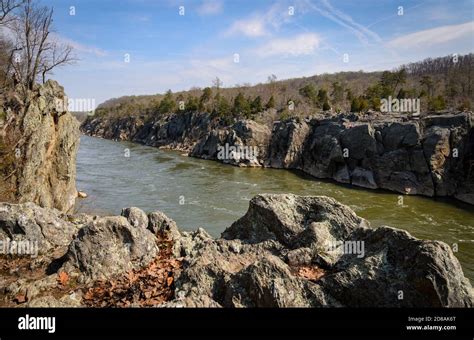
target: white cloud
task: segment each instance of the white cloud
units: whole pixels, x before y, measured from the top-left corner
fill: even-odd
[[[445,43],[462,38],[467,38],[471,45],[473,45],[472,40],[474,36],[474,21],[463,23],[464,24],[442,26],[412,33],[393,39],[386,45],[392,48],[411,48],[415,47],[422,48]]]
[[[291,21],[290,20],[297,15],[295,14],[291,16],[289,14],[288,6],[285,6],[280,3],[276,3],[263,13],[254,13],[248,18],[235,21],[226,33],[228,35],[242,34],[251,37],[259,37],[269,35],[272,30],[278,30],[280,26]]]
[[[223,9],[223,5],[222,1],[218,0],[205,0],[198,8],[197,10],[198,14],[203,15],[213,15],[221,13]]]
[[[261,47],[256,50],[257,55],[261,57],[278,56],[278,55],[289,56],[296,56],[313,54],[315,50],[319,47],[320,39],[318,35],[314,33],[304,33],[291,38],[274,39],[270,41]]]
[[[99,57],[103,57],[108,55],[108,53],[104,50],[96,47],[83,44],[76,41],[57,34],[53,33],[49,35],[53,38],[52,39],[62,43],[70,45],[75,51],[80,53],[91,54]]]
[[[242,34],[246,36],[252,37],[256,37],[263,36],[267,35],[268,33],[265,26],[265,20],[261,17],[255,17],[248,19],[244,19],[234,22],[230,29],[227,31],[227,35]]]

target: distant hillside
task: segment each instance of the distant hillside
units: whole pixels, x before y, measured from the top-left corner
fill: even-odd
[[[274,75],[268,77],[268,82],[264,84],[235,86],[231,88],[221,88],[221,81],[217,77],[211,86],[203,89],[199,88],[173,93],[139,96],[127,96],[108,100],[99,106],[96,115],[120,116],[141,115],[155,117],[181,111],[201,111],[212,112],[215,116],[227,121],[243,117],[256,119],[263,117],[278,119],[286,118],[290,116],[305,116],[321,110],[344,111],[355,112],[380,109],[380,100],[389,96],[400,98],[420,98],[422,110],[436,111],[446,109],[464,110],[472,108],[474,103],[473,86],[473,75],[474,53],[462,56],[449,56],[433,59],[429,58],[422,61],[401,66],[394,70],[381,72],[341,72],[333,74],[325,74],[278,81]]]
[[[71,112],[72,115],[81,123],[83,123],[87,118],[89,114],[89,112],[86,112],[80,111],[78,112]]]

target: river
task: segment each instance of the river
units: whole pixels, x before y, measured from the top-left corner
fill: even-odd
[[[403,196],[385,191],[361,189],[313,178],[298,172],[276,169],[244,168],[183,156],[178,152],[160,150],[156,148],[125,142],[118,142],[85,136],[81,136],[81,144],[77,159],[77,188],[90,196],[77,202],[77,211],[103,215],[120,214],[122,208],[136,206],[147,212],[160,210],[177,222],[182,230],[193,230],[200,226],[216,237],[234,221],[245,214],[250,198],[259,193],[292,193],[302,195],[324,195],[332,197],[349,206],[360,216],[368,219],[373,227],[384,225],[404,229],[419,238],[440,240],[452,245],[457,243],[459,251],[455,254],[461,263],[466,276],[474,283],[474,209],[469,205],[446,199],[433,199],[416,196]]]

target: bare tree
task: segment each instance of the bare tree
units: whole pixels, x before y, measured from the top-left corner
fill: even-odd
[[[0,0],[0,25],[5,25],[9,23],[9,22],[13,20],[13,18],[10,14],[16,9],[20,7],[24,2],[24,0]]]
[[[73,62],[72,50],[71,46],[54,40],[51,34],[52,30],[53,12],[52,8],[36,6],[32,0],[25,0],[19,10],[14,20],[10,22],[9,27],[12,34],[14,47],[11,53],[10,62],[15,83],[20,83],[25,85],[27,89],[32,89],[39,77],[44,82],[47,74],[51,72],[55,68]]]
[[[214,87],[216,87],[218,93],[220,91],[218,90],[222,87],[223,83],[220,79],[219,77],[215,77],[217,78],[213,79],[212,83]]]
[[[271,75],[267,77],[267,80],[270,85],[269,84],[270,88],[271,94],[274,95],[276,90],[276,86],[277,76],[275,74],[271,74]]]

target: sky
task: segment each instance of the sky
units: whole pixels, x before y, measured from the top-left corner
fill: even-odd
[[[58,80],[65,88],[67,95],[74,99],[92,99],[98,104],[108,99],[121,96],[163,93],[169,89],[176,91],[212,85],[212,79],[219,77],[226,88],[246,83],[254,84],[266,82],[269,75],[274,74],[279,79],[284,79],[344,71],[370,71],[392,69],[402,64],[426,58],[474,52],[474,0],[441,1],[437,0],[353,0],[294,0],[290,1],[242,0],[81,0],[73,1],[43,0],[42,4],[54,7],[54,38],[74,46],[78,62],[56,70],[51,78]]]

